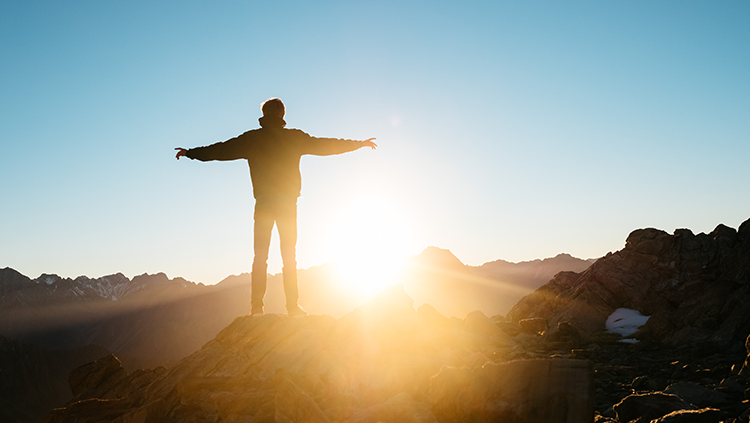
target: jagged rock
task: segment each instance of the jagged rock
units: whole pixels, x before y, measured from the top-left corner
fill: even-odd
[[[430,384],[429,397],[435,416],[442,422],[490,422],[497,421],[557,423],[589,422],[593,420],[593,373],[591,362],[584,360],[553,359],[549,360],[520,360],[507,363],[489,364],[477,369],[443,367],[439,373],[433,377]]]
[[[617,308],[633,309],[650,318],[635,336],[642,341],[688,348],[706,356],[719,351],[739,351],[750,330],[750,308],[745,306],[750,299],[750,219],[741,225],[739,232],[720,224],[711,233],[694,235],[689,229],[678,229],[671,235],[663,231],[651,228],[634,230],[628,238],[624,249],[600,259],[583,273],[560,272],[551,281],[523,299],[509,312],[508,319],[516,322],[530,318],[545,318],[550,326],[548,334],[557,332],[559,322],[569,322],[578,329],[583,341],[591,341],[604,331],[606,318]]]
[[[664,416],[672,412],[680,410],[694,410],[695,408],[675,395],[667,394],[659,392],[654,393],[629,395],[613,407],[619,422],[640,423],[646,423]]]
[[[68,404],[92,398],[103,399],[115,399],[124,398],[133,393],[143,389],[160,375],[167,370],[161,366],[155,369],[143,369],[134,371],[128,374],[117,357],[111,354],[106,357],[84,365],[72,371],[69,377],[69,384],[74,397]]]
[[[45,418],[44,422],[85,422],[97,415],[110,416],[112,421],[137,405],[132,398],[137,398],[149,384],[166,372],[166,368],[160,367],[155,369],[137,370],[127,375],[118,358],[111,354],[103,358],[83,365],[71,371],[69,378],[69,384],[74,396],[65,408],[55,409],[49,412]]]
[[[73,396],[71,403],[87,399],[94,398],[109,399],[118,397],[110,397],[106,395],[113,387],[127,377],[127,373],[124,369],[120,361],[113,354],[109,354],[108,356],[90,363],[84,365],[72,371],[69,377],[69,383]]]
[[[651,421],[651,423],[719,423],[721,419],[721,414],[718,409],[708,408],[697,410],[680,410],[672,412],[660,418]]]

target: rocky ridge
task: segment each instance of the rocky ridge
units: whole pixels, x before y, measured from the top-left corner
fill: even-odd
[[[750,219],[735,230],[721,224],[709,234],[693,234],[689,229],[678,229],[671,235],[661,230],[650,228],[633,231],[628,237],[624,249],[606,256],[581,273],[561,272],[548,283],[518,302],[508,314],[508,321],[517,322],[528,319],[541,319],[549,328],[544,335],[551,338],[565,337],[560,328],[573,328],[575,336],[591,343],[603,335],[607,318],[618,308],[637,310],[645,316],[650,316],[647,322],[633,337],[643,343],[674,348],[701,349],[707,352],[744,352],[744,339],[750,331],[750,307],[746,307],[750,299]]]

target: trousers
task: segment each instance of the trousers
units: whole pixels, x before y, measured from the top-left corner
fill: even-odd
[[[263,308],[267,282],[267,263],[273,227],[275,222],[280,240],[280,247],[283,266],[282,270],[284,290],[286,298],[286,306],[288,310],[294,309],[298,304],[299,295],[298,291],[296,253],[297,231],[297,198],[273,198],[256,198],[254,214],[254,256],[252,269],[251,302],[253,312],[262,312]]]

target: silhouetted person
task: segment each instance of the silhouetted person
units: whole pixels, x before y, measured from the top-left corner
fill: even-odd
[[[275,222],[279,235],[283,267],[282,271],[287,310],[290,316],[307,314],[298,305],[298,289],[296,264],[297,218],[297,199],[300,195],[301,181],[299,166],[301,156],[306,154],[319,155],[334,155],[356,150],[362,147],[377,148],[373,138],[363,141],[313,137],[298,129],[285,129],[285,106],[279,98],[271,98],[261,105],[263,115],[259,120],[261,128],[246,132],[235,138],[207,146],[188,149],[177,147],[176,159],[184,156],[202,161],[246,159],[249,164],[254,196],[256,201],[254,215],[254,259],[252,269],[252,315],[262,315],[266,288],[268,255],[272,230]]]

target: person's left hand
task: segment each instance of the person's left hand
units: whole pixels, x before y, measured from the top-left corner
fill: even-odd
[[[176,156],[176,158],[178,161],[180,157],[186,156],[187,152],[187,149],[182,148],[179,147],[174,149],[179,151],[177,152]]]
[[[362,147],[369,147],[373,149],[373,150],[376,149],[377,146],[378,145],[371,140],[375,140],[377,138],[372,138],[362,141]]]

